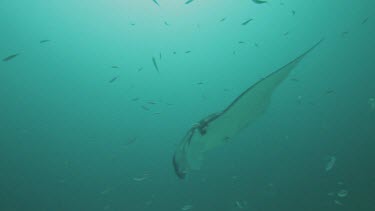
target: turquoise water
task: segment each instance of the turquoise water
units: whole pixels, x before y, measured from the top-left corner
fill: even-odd
[[[375,40],[375,2],[371,0],[352,1],[346,0],[317,1],[271,0],[264,4],[257,4],[249,0],[195,0],[191,2],[159,0],[159,7],[151,0],[86,0],[78,1],[36,0],[30,1],[0,0],[0,211],[36,210],[40,211],[117,210],[138,211],[207,210],[224,211],[247,210],[252,211],[289,210],[375,210],[375,170],[374,166],[375,134]],[[308,55],[274,93],[266,113],[254,123],[239,133],[234,141],[207,153],[201,170],[192,172],[182,181],[175,175],[172,164],[173,153],[178,143],[193,124],[209,114],[222,110],[245,89],[302,53],[324,36],[324,42]],[[330,170],[325,166],[332,160],[336,161]],[[341,190],[348,191],[347,197],[339,194]]]

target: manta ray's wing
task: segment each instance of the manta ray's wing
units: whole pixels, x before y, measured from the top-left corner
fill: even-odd
[[[185,176],[190,170],[199,169],[200,167],[204,152],[210,149],[223,144],[232,139],[239,131],[247,126],[264,113],[270,101],[271,96],[276,87],[286,78],[294,67],[311,51],[317,46],[319,45],[322,40],[321,40],[304,53],[287,64],[251,86],[240,95],[225,109],[219,113],[213,114],[201,120],[190,129],[180,143],[175,152],[173,159],[173,163],[176,174],[180,178],[184,178]]]

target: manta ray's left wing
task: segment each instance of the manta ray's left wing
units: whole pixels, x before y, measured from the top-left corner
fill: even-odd
[[[276,87],[286,78],[294,67],[311,51],[323,41],[321,40],[304,53],[287,64],[251,86],[240,95],[225,109],[219,113],[213,114],[203,119],[193,126],[187,133],[177,148],[174,154],[173,161],[174,168],[176,173],[179,178],[184,178],[190,170],[199,169],[203,158],[203,153],[210,149],[223,144],[232,139],[239,131],[247,126],[264,113],[270,101],[271,96]]]

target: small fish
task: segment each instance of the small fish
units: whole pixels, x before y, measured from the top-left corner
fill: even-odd
[[[203,85],[205,83],[201,82],[198,82],[195,84],[199,85]]]
[[[291,11],[293,16],[297,13],[295,12],[297,11],[293,10]]]
[[[129,24],[132,26],[133,26],[137,25],[134,23]]]
[[[157,71],[158,73],[159,71],[159,69],[157,65],[156,61],[154,57],[152,57],[152,61],[154,66]]]
[[[364,24],[368,21],[369,17],[365,18],[362,22],[362,24]]]
[[[267,3],[267,0],[253,0],[254,3],[259,4]]]
[[[149,103],[147,104],[155,105],[157,103],[153,101],[150,101],[146,103]]]
[[[5,62],[9,61],[13,59],[19,55],[19,53],[15,53],[17,54],[13,54],[6,57],[1,60],[4,62]]]
[[[291,78],[290,80],[295,82],[299,82],[299,79],[295,78]]]
[[[173,54],[176,55],[177,53],[178,52],[174,51]]]
[[[44,43],[49,42],[52,40],[44,39],[46,40],[41,40],[40,43]]]
[[[335,93],[334,92],[334,90],[328,90],[324,93],[328,95],[329,94]]]
[[[118,78],[120,76],[116,76],[114,77],[110,80],[107,82],[111,83],[115,82]]]
[[[143,67],[139,67],[137,70],[137,72],[139,72],[143,70]]]
[[[344,37],[348,35],[350,33],[347,31],[345,31],[340,34]]]
[[[164,23],[166,26],[170,26],[170,24],[166,21],[164,21]]]
[[[334,203],[340,206],[343,206],[343,202],[342,204],[339,200],[334,200]]]
[[[185,3],[186,5],[191,3],[195,0],[187,0]]]
[[[189,50],[184,52],[187,54],[192,52]]]
[[[133,98],[132,101],[138,101],[140,99],[137,97],[135,98]]]
[[[334,192],[330,192],[326,195],[330,196],[334,196],[336,194]]]
[[[225,17],[221,19],[220,22],[222,22],[226,20],[226,17]]]
[[[131,139],[124,143],[124,146],[127,146],[132,144],[136,142],[137,141],[137,137],[135,137]]]
[[[120,68],[118,67],[120,66],[111,66],[111,68],[116,69]]]
[[[101,194],[104,195],[108,194],[114,189],[112,187],[108,187],[102,191]]]
[[[344,189],[340,190],[338,193],[337,191],[337,196],[341,198],[347,197],[349,193],[349,191]]]
[[[162,60],[162,55],[160,51],[159,56],[159,60]]]
[[[375,98],[370,98],[369,97],[368,102],[370,106],[371,111],[375,111]]]
[[[243,209],[246,205],[246,203],[242,201],[237,201],[235,202],[236,206],[240,209]]]
[[[143,105],[141,108],[144,110],[148,111],[151,110],[147,107]]]
[[[298,97],[297,95],[297,102],[300,104],[302,104],[303,100],[303,98],[300,94]],[[328,171],[327,168],[329,167],[326,167],[326,171]],[[327,163],[327,165],[328,165],[328,164]]]
[[[153,0],[154,3],[158,6],[160,6],[157,0]]]
[[[143,181],[147,179],[147,176],[142,176],[144,177],[135,177],[134,176],[133,181],[139,182]]]
[[[325,169],[326,171],[330,171],[334,166],[336,162],[336,157],[334,156],[330,156],[330,160],[329,161],[326,165]]]
[[[254,19],[252,18],[250,19],[249,19],[242,23],[241,25],[245,26],[246,25]]]
[[[242,41],[237,42],[240,44],[244,44],[246,42]]]
[[[191,205],[184,205],[181,209],[182,211],[186,211],[191,209],[194,207]]]
[[[289,35],[289,31],[288,31],[283,34],[285,36]]]
[[[259,44],[258,43],[254,43],[255,48],[256,47],[259,47]]]

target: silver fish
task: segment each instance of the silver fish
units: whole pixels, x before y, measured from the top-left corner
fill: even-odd
[[[157,0],[153,0],[154,3],[158,6],[160,6]]]
[[[159,70],[158,66],[156,62],[156,60],[153,56],[152,59],[152,61],[154,66],[157,71],[158,73],[159,71]]]
[[[17,54],[13,54],[6,57],[1,60],[4,62],[5,62],[9,61],[13,59],[19,55],[19,53],[15,53]]]
[[[249,19],[242,23],[241,25],[245,26],[246,25],[254,19],[252,18],[250,19]]]

